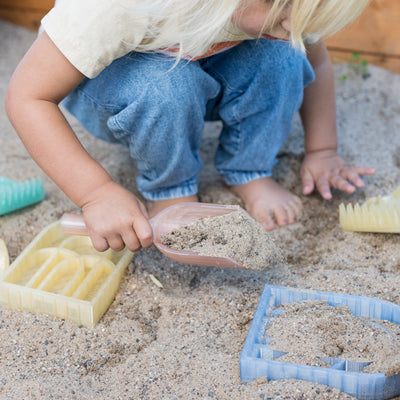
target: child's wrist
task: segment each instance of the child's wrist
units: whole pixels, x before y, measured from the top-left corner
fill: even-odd
[[[109,179],[99,182],[95,185],[91,186],[89,190],[85,191],[85,193],[80,196],[79,199],[75,203],[78,207],[82,209],[89,204],[95,200],[97,196],[98,197],[102,195],[100,194],[108,193],[112,191],[112,187],[115,183],[110,177]]]
[[[305,149],[305,153],[306,155],[310,154],[321,153],[337,153],[337,146],[331,145],[333,146],[315,147],[306,147]]]

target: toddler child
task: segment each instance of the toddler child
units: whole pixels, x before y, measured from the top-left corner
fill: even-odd
[[[277,153],[290,132],[294,115],[299,110],[305,133],[305,157],[301,168],[302,188],[304,195],[318,190],[324,199],[331,199],[331,187],[350,193],[364,184],[359,175],[375,173],[372,168],[350,167],[337,153],[334,81],[330,59],[322,38],[339,30],[360,14],[369,0],[59,0],[42,21],[43,30],[15,71],[7,90],[6,107],[9,118],[33,159],[82,211],[94,246],[101,252],[109,248],[120,250],[125,246],[134,251],[152,245],[152,231],[147,219],[167,206],[184,201],[197,201],[198,176],[202,167],[199,152],[205,120],[221,120],[223,124],[215,161],[217,169],[230,189],[242,199],[248,212],[268,230],[294,222],[301,212],[301,200],[272,179],[271,172]],[[113,181],[109,174],[85,151],[58,107],[62,99],[64,105],[89,132],[102,139],[125,144],[136,161],[140,174],[137,180],[138,189],[147,201],[147,208],[136,196]]]

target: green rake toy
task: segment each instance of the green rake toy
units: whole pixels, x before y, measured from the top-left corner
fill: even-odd
[[[38,178],[29,179],[23,182],[16,182],[4,177],[0,177],[0,216],[42,201],[45,196],[42,179]]]

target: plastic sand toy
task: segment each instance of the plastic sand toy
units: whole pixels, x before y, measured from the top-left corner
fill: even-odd
[[[132,259],[133,253],[126,249],[117,253],[110,249],[102,253],[95,251],[88,237],[67,236],[62,234],[59,221],[49,226],[40,233],[15,260],[12,264],[8,267],[8,255],[4,242],[0,241],[0,271],[0,306],[17,310],[23,310],[42,313],[69,320],[90,327],[95,326],[112,302],[118,289],[121,279],[126,268]]]
[[[339,208],[339,213],[340,225],[344,230],[351,231],[376,232],[400,233],[400,186],[390,196],[376,197],[369,198],[366,202],[360,205],[356,203],[354,206],[341,204]]]
[[[9,257],[7,248],[4,241],[1,238],[0,241],[0,275],[9,265]]]
[[[174,205],[166,208],[149,220],[153,230],[154,240],[154,245],[169,258],[182,263],[200,265],[213,266],[225,268],[238,268],[247,269],[241,264],[232,258],[224,256],[209,256],[186,250],[180,250],[174,249],[163,244],[161,240],[161,236],[170,232],[173,230],[206,217],[221,216],[237,211],[248,214],[245,211],[237,206],[216,204],[187,202]],[[61,220],[62,229],[64,233],[79,235],[88,235],[88,231],[86,227],[82,216],[74,214],[64,214]]]
[[[15,182],[4,177],[0,177],[0,215],[2,215],[25,207],[39,202],[43,200],[45,196],[42,180],[39,178],[27,180],[24,182]]]
[[[366,373],[360,372],[371,363],[351,361],[339,358],[327,358],[323,360],[331,366],[329,368],[312,366],[279,361],[280,357],[287,353],[272,348],[268,345],[270,338],[265,334],[268,324],[274,319],[274,308],[282,304],[311,300],[323,300],[332,306],[344,305],[348,307],[352,315],[377,320],[384,320],[400,324],[400,306],[384,300],[366,297],[319,291],[301,290],[269,285],[265,285],[264,289],[240,357],[240,373],[242,382],[250,382],[261,377],[265,377],[269,380],[286,379],[295,379],[309,381],[333,387],[361,400],[372,400],[389,399],[400,395],[400,374],[386,376],[385,372],[379,373]]]

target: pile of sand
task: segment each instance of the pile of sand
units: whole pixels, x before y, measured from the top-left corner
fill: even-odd
[[[340,359],[357,362],[364,366],[362,373],[377,373],[384,372],[388,375],[400,374],[400,325],[389,321],[375,321],[352,315],[349,308],[345,305],[332,307],[327,302],[319,300],[309,300],[282,305],[274,309],[274,313],[280,309],[282,313],[274,316],[271,323],[267,325],[266,333],[272,340],[270,347],[287,353],[280,357],[278,361],[329,368],[330,364],[327,359]]]
[[[284,262],[281,252],[269,234],[263,228],[263,227],[248,214],[239,209],[228,214],[212,217],[203,218],[191,224],[182,226],[161,237],[162,244],[174,249],[184,251],[188,251],[205,256],[230,258],[240,264],[246,269],[259,270],[266,270],[273,264]]]

